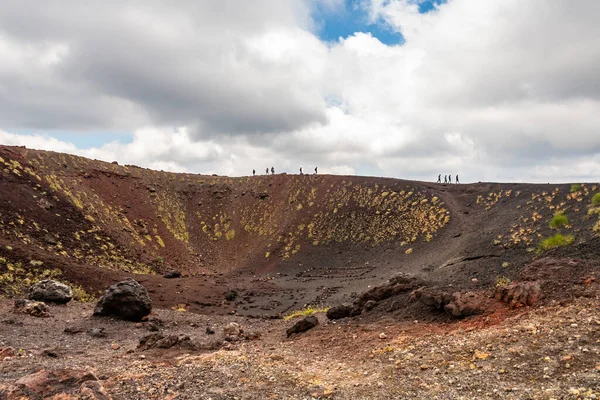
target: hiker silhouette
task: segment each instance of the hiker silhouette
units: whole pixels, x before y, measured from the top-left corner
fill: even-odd
[[[441,183],[441,174],[438,175],[437,183]]]
[[[274,170],[275,172],[273,165],[271,168],[271,174],[274,175]]]
[[[303,175],[302,167],[300,167],[300,175]]]
[[[266,171],[267,176],[269,173],[269,169],[267,166]]]
[[[450,175],[448,175],[448,183],[451,184],[452,182],[452,176]]]
[[[456,177],[456,181],[455,181],[458,185],[460,183],[459,180],[459,176],[457,173]]]
[[[448,183],[447,179],[447,175],[444,175],[444,184],[447,184]]]
[[[317,168],[319,167],[315,167],[314,172],[315,170],[315,174],[317,174]]]
[[[252,172],[253,174],[254,177],[256,172],[254,168]]]

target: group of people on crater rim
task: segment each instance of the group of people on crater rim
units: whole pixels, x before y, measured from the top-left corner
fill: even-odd
[[[314,171],[315,176],[318,172],[318,167],[315,167],[314,170]],[[301,176],[302,174],[303,176],[303,169],[301,166],[299,170]]]
[[[272,166],[270,169],[271,176],[272,175],[274,175],[275,171],[274,167]],[[314,171],[315,176],[318,172],[318,167],[315,167],[314,170]],[[256,174],[256,170],[254,168],[252,172],[253,176],[257,175]],[[300,175],[303,175],[303,170],[301,166],[300,169]],[[269,175],[269,169],[267,166],[266,170],[266,174]]]
[[[443,183],[446,184],[451,184],[452,182],[452,175],[444,175],[444,179]],[[458,173],[455,178],[455,183],[458,184],[460,183]],[[437,183],[442,183],[441,178],[441,174],[438,175]]]

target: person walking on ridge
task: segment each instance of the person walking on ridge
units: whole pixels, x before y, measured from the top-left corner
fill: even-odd
[[[300,167],[300,175],[303,175],[302,167]]]
[[[448,183],[451,184],[452,182],[452,176],[450,175],[448,175]]]
[[[319,167],[315,167],[314,172],[315,170],[315,174],[317,174],[317,168]]]
[[[447,175],[445,175],[444,178],[444,184],[447,184]]]
[[[459,177],[457,173],[455,183],[457,184],[461,183],[459,181]]]
[[[274,175],[274,170],[275,172],[273,165],[271,168],[271,174]]]
[[[441,183],[441,174],[438,175],[437,183]]]
[[[256,172],[254,168],[252,172],[253,174],[254,177],[256,173]]]

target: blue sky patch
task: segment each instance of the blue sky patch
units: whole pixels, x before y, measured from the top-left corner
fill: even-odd
[[[39,132],[35,130],[20,130],[13,133],[24,135],[32,135],[39,134],[54,138],[60,141],[71,143],[80,149],[87,149],[100,147],[110,142],[117,141],[122,144],[127,144],[133,142],[133,137],[131,133],[127,132],[92,132],[78,133],[58,131],[49,131]]]
[[[329,42],[334,42],[339,40],[339,38],[347,38],[357,32],[362,32],[369,33],[383,43],[387,45],[396,45],[404,43],[404,39],[400,32],[396,31],[382,20],[373,22],[369,21],[369,17],[364,4],[364,0],[344,0],[344,8],[332,10],[323,6],[316,2],[313,14],[313,18],[317,25],[317,34],[321,40]],[[419,12],[426,13],[435,9],[436,5],[445,3],[448,0],[427,0],[419,3]]]

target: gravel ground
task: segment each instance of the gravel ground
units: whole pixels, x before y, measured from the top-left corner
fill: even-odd
[[[138,324],[102,318],[91,318],[91,305],[77,304],[51,307],[52,318],[39,318],[13,313],[11,300],[0,300],[0,348],[13,348],[15,355],[0,361],[0,398],[10,398],[9,389],[17,379],[40,370],[79,369],[92,371],[108,396],[116,399],[298,399],[321,398],[350,399],[392,399],[415,398],[450,399],[592,399],[600,397],[600,306],[597,297],[576,299],[568,304],[552,304],[533,310],[512,310],[498,320],[493,316],[478,317],[447,324],[402,323],[384,319],[375,323],[363,323],[351,320],[329,322],[320,314],[322,324],[310,331],[288,339],[284,332],[294,321],[250,319],[232,316],[207,316],[171,310],[156,310],[153,316],[154,321]],[[158,329],[163,334],[189,335],[197,349],[181,348],[141,350],[136,348],[140,338],[150,333],[148,329]],[[235,321],[244,332],[231,342],[225,340],[224,327]],[[75,388],[63,390],[75,396],[62,398],[82,398]],[[104,329],[105,337],[93,337],[90,331]],[[216,330],[212,336],[206,333],[207,326]],[[80,333],[66,333],[65,328],[76,331]]]

